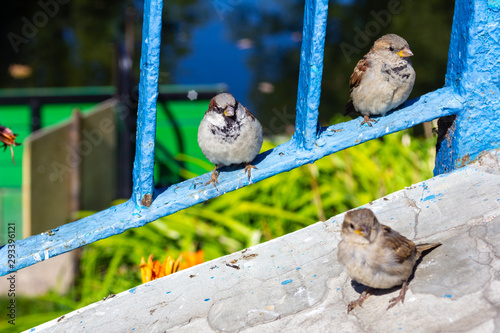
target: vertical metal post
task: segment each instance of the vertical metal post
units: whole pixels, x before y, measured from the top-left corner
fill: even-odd
[[[151,205],[154,188],[153,169],[154,171],[154,158],[156,123],[156,107],[158,92],[158,82],[160,57],[161,33],[161,23],[163,0],[146,0],[144,6],[143,36],[142,40],[141,61],[140,65],[141,69],[139,93],[139,98],[137,128],[136,151],[134,163],[133,178],[134,183],[133,190],[133,200],[138,208],[142,206],[148,207]]]
[[[467,164],[479,156],[481,152],[500,147],[500,119],[498,115],[500,111],[500,62],[498,56],[500,52],[500,2],[496,1],[472,0],[457,0],[455,4],[455,10],[449,52],[448,66],[446,78],[446,86],[451,87],[465,99],[464,106],[458,113],[455,119],[451,118],[440,121],[436,166],[434,171],[436,175],[450,171]]]
[[[30,99],[31,115],[31,132],[35,132],[41,128],[41,105],[40,101],[36,98],[32,98],[34,99]]]
[[[117,175],[116,196],[120,198],[126,198],[132,196],[133,182],[133,169],[136,127],[137,119],[137,115],[136,111],[137,103],[133,96],[132,63],[132,58],[126,46],[122,42],[116,46],[116,88],[117,86],[116,96],[119,101],[115,110],[115,114],[117,122],[117,129],[118,147],[116,164],[117,170]]]
[[[318,110],[321,92],[321,84],[323,68],[324,47],[326,30],[326,25],[328,10],[328,0],[306,0],[305,5],[303,33],[297,101],[295,133],[293,139],[297,147],[301,149],[311,149],[315,143],[318,127]]]
[[[79,161],[81,157],[78,152],[80,141],[81,143],[82,117],[79,108],[74,108],[72,112],[72,116],[68,134],[68,143],[72,150],[69,152],[71,161]],[[74,163],[70,169],[69,167],[69,191],[70,195],[69,208],[69,212],[73,213],[80,210],[81,194],[81,163]]]

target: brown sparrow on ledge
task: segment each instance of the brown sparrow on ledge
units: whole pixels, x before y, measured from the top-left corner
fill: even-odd
[[[414,269],[416,262],[421,256],[422,252],[432,249],[442,244],[439,243],[417,245],[386,225],[380,224],[371,210],[364,208],[347,212],[342,226],[342,239],[338,247],[338,260],[345,268],[349,276],[354,280],[369,287],[360,295],[358,300],[348,303],[348,313],[358,305],[361,306],[366,299],[373,293],[374,289],[386,289],[402,285],[399,296],[390,300],[388,309],[396,305],[399,301],[403,302],[408,286],[408,280]]]

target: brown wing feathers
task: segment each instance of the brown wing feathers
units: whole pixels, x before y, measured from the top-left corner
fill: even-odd
[[[369,62],[365,55],[359,62],[358,62],[349,80],[350,89],[351,93],[353,89],[359,85],[361,80],[369,65]],[[345,108],[344,116],[352,112],[356,112],[356,111],[352,102],[352,99],[350,98]]]
[[[384,225],[383,227],[383,231],[386,237],[387,242],[388,246],[392,248],[395,252],[397,260],[397,262],[402,263],[406,260],[412,256],[416,254],[416,247],[414,243],[403,236],[389,227]]]

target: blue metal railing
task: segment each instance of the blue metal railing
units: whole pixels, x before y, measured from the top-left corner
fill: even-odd
[[[445,132],[437,154],[435,175],[458,168],[476,157],[483,151],[499,147],[500,118],[496,113],[500,108],[499,73],[500,37],[499,1],[469,0],[457,0],[455,10],[445,87],[405,103],[401,110],[380,118],[373,127],[361,127],[359,119],[323,128],[318,127],[318,109],[320,97],[328,0],[306,0],[297,104],[296,132],[290,141],[257,156],[253,164],[259,168],[252,172],[252,181],[257,182],[282,172],[287,171],[352,146],[440,117],[456,115],[456,119],[450,128],[439,129]],[[146,0],[145,4],[141,68],[141,79],[133,195],[129,201],[75,222],[64,225],[49,232],[16,241],[16,264],[10,266],[6,259],[1,262],[0,271],[3,275],[76,248],[148,223],[196,204],[248,185],[250,180],[239,170],[226,169],[220,174],[218,188],[203,185],[211,178],[209,173],[163,189],[153,189],[153,169],[156,115],[156,104],[158,77],[162,0]],[[7,246],[0,250],[0,256],[7,259]]]

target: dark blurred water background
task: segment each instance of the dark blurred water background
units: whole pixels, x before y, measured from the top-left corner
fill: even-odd
[[[259,116],[269,134],[283,133],[293,125],[294,121],[303,19],[304,0],[164,0],[160,84],[205,84],[225,82],[235,97]],[[3,2],[0,23],[2,35],[0,50],[0,88],[90,86],[116,84],[117,45],[128,45],[132,53],[134,84],[138,84],[143,0],[30,0]],[[356,62],[369,50],[375,39],[386,33],[396,33],[407,39],[415,56],[411,58],[418,75],[411,99],[443,86],[446,66],[454,3],[450,0],[396,0],[384,1],[342,0],[330,1],[320,111],[320,120],[323,125],[330,123],[333,116],[342,113],[349,94],[348,81]]]

